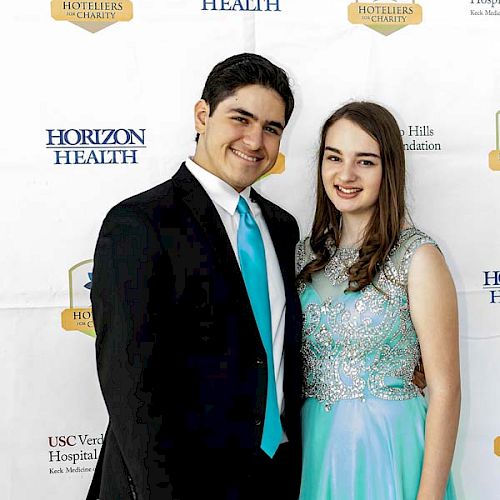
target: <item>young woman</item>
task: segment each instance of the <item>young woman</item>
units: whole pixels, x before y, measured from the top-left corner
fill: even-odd
[[[455,493],[449,475],[459,419],[460,393],[456,291],[446,263],[434,240],[408,223],[405,212],[405,165],[403,144],[396,120],[385,108],[370,102],[352,102],[335,111],[322,128],[318,162],[317,205],[311,235],[298,245],[297,256],[299,291],[305,319],[303,329],[304,391],[305,401],[302,412],[303,432],[303,465],[300,500],[408,500],[455,499]],[[420,358],[423,362],[428,388],[428,405],[411,379]]]

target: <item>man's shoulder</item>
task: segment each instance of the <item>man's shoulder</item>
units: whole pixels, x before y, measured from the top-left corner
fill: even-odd
[[[148,211],[159,206],[167,206],[172,203],[173,197],[173,186],[172,179],[169,180],[134,195],[123,200],[113,207],[111,210],[123,209],[140,210],[144,210]]]
[[[151,224],[155,225],[160,215],[168,212],[170,207],[174,206],[173,199],[173,194],[172,179],[151,188],[127,198],[121,201],[109,209],[102,224],[101,232],[111,231],[115,228],[119,227],[126,228],[131,232],[138,228],[150,227]]]
[[[131,196],[121,201],[112,207],[108,213],[108,217],[112,217],[116,215],[129,214],[143,214],[147,216],[175,207],[176,203],[174,193],[174,177],[179,174],[179,170],[174,176],[166,181],[141,192]]]

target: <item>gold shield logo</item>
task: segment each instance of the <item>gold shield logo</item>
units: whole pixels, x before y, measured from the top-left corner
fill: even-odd
[[[397,2],[389,3],[380,3],[375,0],[371,3],[365,2],[361,2],[357,1],[349,5],[348,10],[348,18],[351,23],[356,24],[362,24],[386,36],[391,34],[411,24],[420,24],[422,21],[422,7],[413,1],[412,3],[401,3]]]

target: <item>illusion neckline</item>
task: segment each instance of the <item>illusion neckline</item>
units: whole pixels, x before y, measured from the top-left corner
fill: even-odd
[[[332,242],[332,247],[340,251],[345,251],[346,253],[350,251],[353,252],[359,252],[359,251],[361,247],[349,246],[340,246],[336,247]],[[402,240],[405,234],[409,231],[415,229],[415,226],[410,226],[403,228],[400,232],[398,239],[398,242]]]

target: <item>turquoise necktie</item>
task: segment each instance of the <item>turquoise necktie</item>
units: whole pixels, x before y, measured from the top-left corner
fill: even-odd
[[[274,369],[272,341],[271,316],[265,254],[265,249],[260,231],[251,213],[248,205],[244,198],[240,195],[237,207],[240,218],[237,235],[237,241],[241,270],[256,322],[267,355],[268,379],[266,406],[261,448],[268,456],[273,457],[281,441],[282,435],[282,429],[278,405]]]

